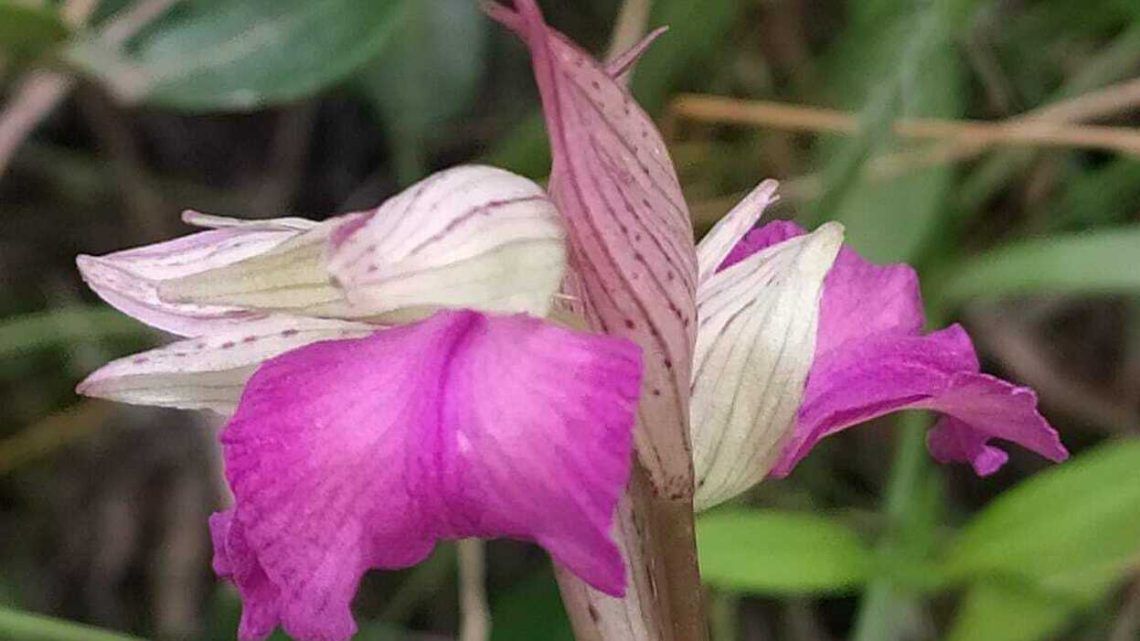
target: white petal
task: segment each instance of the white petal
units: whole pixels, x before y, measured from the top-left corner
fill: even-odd
[[[698,334],[695,352],[691,418],[696,485],[695,506],[703,510],[737,495],[763,479],[779,453],[779,447],[791,430],[813,357],[823,280],[834,261],[843,239],[842,226],[830,222],[812,233],[774,245],[708,278],[698,290]]]
[[[80,394],[134,404],[193,409],[209,409],[229,414],[236,406],[246,381],[261,362],[284,352],[321,340],[360,337],[376,330],[375,326],[342,321],[275,316],[248,322],[240,327],[218,332],[206,337],[183,340],[163,347],[113,361],[93,373],[76,388]]]
[[[775,180],[765,180],[744,198],[705,235],[697,246],[699,283],[702,284],[714,275],[716,271],[739,241],[754,227],[766,208],[779,199],[775,194],[778,184]]]
[[[233,306],[206,305],[165,301],[160,298],[158,289],[161,282],[186,276],[238,262],[268,251],[296,236],[299,232],[294,228],[271,220],[200,232],[176,239],[101,256],[78,256],[77,264],[84,279],[99,296],[121,311],[156,328],[182,335],[199,335],[221,328],[231,327],[262,316]]]
[[[438,307],[466,307],[492,312],[526,312],[541,316],[547,312],[565,270],[564,234],[557,210],[540,187],[528,179],[488,166],[460,166],[431,176],[384,203],[370,218],[335,242],[327,266],[352,303],[385,320],[408,320]]]
[[[356,213],[336,217],[316,225],[268,251],[232,264],[162,283],[158,292],[161,299],[173,302],[232,307],[263,313],[280,312],[301,316],[348,319],[366,317],[366,313],[352,305],[332,280],[325,264],[325,258],[330,239],[341,227],[354,225],[368,214]]]
[[[303,218],[295,217],[288,217],[268,219],[245,219],[229,217],[205,213],[192,210],[185,210],[182,214],[182,219],[185,223],[199,227],[217,229],[240,227],[279,230],[306,231],[316,226],[319,222]]]
[[[168,300],[316,317],[395,322],[424,317],[440,307],[472,308],[492,312],[525,312],[544,316],[565,270],[565,253],[559,215],[540,187],[526,179],[492,167],[464,166],[434,174],[382,204],[376,211],[346,215],[321,224],[261,255],[215,270],[164,283],[158,294]]]

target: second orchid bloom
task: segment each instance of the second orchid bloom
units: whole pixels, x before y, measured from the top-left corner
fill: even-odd
[[[772,473],[786,475],[819,439],[866,419],[904,408],[934,409],[946,415],[930,436],[931,451],[940,460],[970,462],[981,475],[994,471],[1006,458],[989,440],[1011,440],[1056,461],[1067,456],[1055,433],[1037,412],[1032,392],[981,373],[969,339],[959,326],[925,335],[917,281],[910,267],[870,265],[842,243],[842,228],[829,223],[809,234],[786,222],[753,227],[775,196],[775,183],[764,182],[695,246],[687,210],[662,138],[619,79],[633,58],[608,69],[544,24],[533,2],[518,2],[518,10],[493,9],[494,16],[522,35],[532,54],[554,154],[549,194],[531,181],[492,167],[462,166],[432,175],[376,208],[316,222],[292,218],[244,221],[190,213],[186,222],[211,228],[176,240],[78,261],[85,280],[108,304],[183,340],[108,364],[79,385],[81,393],[132,403],[217,411],[231,416],[222,436],[226,473],[236,505],[212,518],[216,571],[236,583],[244,603],[240,638],[263,639],[279,624],[298,639],[347,639],[355,628],[349,606],[365,570],[415,565],[442,539],[503,536],[534,541],[579,578],[611,596],[627,589],[623,558],[610,533],[635,455],[658,488],[692,492],[698,509],[735,497]]]

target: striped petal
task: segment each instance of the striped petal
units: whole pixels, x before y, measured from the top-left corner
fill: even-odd
[[[811,234],[783,242],[711,275],[698,290],[698,331],[694,367],[691,418],[696,484],[695,507],[702,510],[734,497],[762,480],[779,455],[784,441],[791,435],[808,373],[811,369],[823,282],[842,244],[842,227],[830,222]]]
[[[100,256],[81,255],[76,259],[79,270],[86,283],[104,300],[121,311],[153,327],[180,335],[192,336],[237,326],[265,315],[232,306],[168,301],[160,297],[159,288],[164,282],[230,265],[269,251],[301,233],[299,219],[284,219],[278,220],[248,221],[239,225],[210,225],[218,228],[173,240]],[[218,222],[225,219],[190,212],[184,218],[193,225],[205,221]]]
[[[225,414],[232,413],[237,404],[246,381],[263,361],[280,354],[317,341],[361,336],[376,330],[375,326],[342,321],[277,316],[244,322],[241,326],[215,332],[206,337],[183,340],[163,347],[113,361],[93,373],[77,387],[80,394],[133,404],[192,409],[209,409]]]
[[[479,166],[461,166],[432,175],[369,212],[350,214],[327,221],[268,252],[244,261],[163,284],[160,295],[171,300],[319,317],[397,322],[419,319],[442,307],[545,314],[562,277],[566,263],[562,228],[555,208],[537,184],[503,170]]]
[[[699,282],[701,286],[713,277],[742,238],[753,229],[765,210],[779,198],[775,194],[778,184],[775,180],[766,180],[761,183],[710,229],[701,240],[697,248]]]
[[[531,181],[503,170],[486,166],[461,166],[438,173],[387,201],[372,215],[336,239],[328,261],[329,270],[354,305],[387,321],[419,318],[437,307],[472,308],[490,312],[523,312],[545,316],[565,271],[564,234],[557,210],[540,187]]]
[[[607,69],[545,23],[534,0],[518,0],[513,11],[501,5],[491,5],[491,15],[518,33],[530,49],[554,157],[550,183],[551,195],[567,223],[572,273],[567,291],[594,329],[635,341],[645,350],[646,366],[637,440],[638,455],[660,496],[688,497],[692,493],[691,462],[687,427],[690,368],[695,331],[695,291],[697,271],[690,218],[673,167],[660,134],[620,81],[608,75]]]
[[[238,262],[163,282],[157,291],[163,300],[177,303],[231,307],[263,314],[278,312],[299,316],[351,319],[367,317],[366,313],[354,307],[347,299],[343,291],[332,281],[325,264],[325,259],[330,238],[343,226],[352,226],[365,217],[365,213],[352,213],[327,220],[267,251]]]

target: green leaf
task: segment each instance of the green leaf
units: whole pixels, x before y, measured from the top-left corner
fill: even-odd
[[[1131,262],[1140,253],[1140,225],[1130,225],[1097,232],[1063,235],[1013,243],[966,260],[955,265],[952,272],[944,275],[932,288],[940,298],[939,303],[958,303],[973,299],[1037,293],[1060,293],[1103,294],[1140,292],[1140,272]]]
[[[0,637],[8,641],[143,641],[140,638],[69,621],[30,613],[6,607],[0,607]]]
[[[964,528],[951,546],[944,565],[947,574],[956,579],[996,576],[1020,577],[1055,583],[1057,589],[1073,584],[1081,586],[1088,580],[1123,568],[1140,557],[1140,440],[1132,439],[1108,444],[1069,462],[1037,475],[1004,494],[987,507]]]
[[[103,80],[124,99],[191,111],[248,110],[306,97],[342,80],[379,53],[399,23],[408,0],[245,0],[241,2],[196,1],[185,7],[185,11],[144,36],[132,53],[109,52],[90,40],[78,44],[67,53],[68,60]]]
[[[45,7],[39,7],[11,0],[0,0],[0,51],[8,52],[23,57],[33,56],[62,41],[69,35],[69,30],[57,12]]]
[[[84,341],[96,341],[119,337],[145,337],[149,331],[146,327],[116,311],[105,307],[75,307],[58,309],[4,319],[0,324],[0,358],[7,357]]]
[[[989,641],[1033,641],[1046,638],[1065,625],[1075,610],[1075,606],[1066,598],[1040,591],[1031,585],[983,582],[968,591],[947,637],[947,641],[972,641],[980,638]]]
[[[487,27],[490,23],[471,0],[434,0],[414,4],[403,13],[396,31],[382,56],[363,70],[359,77],[359,86],[387,124],[394,147],[402,183],[415,182],[425,170],[424,150],[452,119],[466,109],[473,101],[485,61],[484,53]]]
[[[756,594],[775,595],[847,592],[867,579],[871,568],[871,553],[855,533],[834,520],[814,515],[754,510],[723,510],[701,516],[697,523],[697,542],[703,580],[710,585],[724,590]]]
[[[968,590],[947,637],[947,641],[970,641],[984,638],[988,641],[1038,641],[1054,637],[1066,627],[1079,612],[1091,609],[1094,604],[1105,597],[1120,579],[1120,572],[1116,568],[1088,573],[1084,575],[1044,581],[1005,579],[991,579],[979,581]]]

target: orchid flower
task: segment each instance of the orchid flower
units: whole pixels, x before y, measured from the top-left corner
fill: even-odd
[[[554,155],[548,194],[529,180],[490,167],[461,167],[435,174],[370,211],[345,214],[320,223],[292,218],[245,222],[190,212],[186,222],[213,228],[173,241],[77,261],[85,279],[108,303],[150,325],[187,338],[107,365],[79,385],[82,393],[134,403],[217,411],[231,415],[221,439],[235,506],[211,518],[216,571],[236,584],[244,602],[240,638],[262,639],[279,625],[300,640],[338,641],[353,634],[350,603],[365,570],[415,565],[442,539],[505,536],[537,542],[574,578],[562,589],[573,618],[585,611],[606,639],[690,638],[699,610],[691,514],[737,495],[771,474],[785,475],[819,439],[870,418],[904,408],[929,408],[947,415],[930,434],[931,451],[942,461],[968,461],[983,475],[1005,462],[991,438],[1013,441],[1056,461],[1067,455],[1030,391],[981,373],[968,337],[958,326],[925,335],[916,278],[908,266],[871,266],[844,245],[841,225],[829,223],[810,233],[784,222],[753,229],[775,197],[776,183],[765,180],[696,245],[685,200],[660,134],[623,85],[631,66],[654,36],[604,66],[545,23],[534,0],[516,0],[513,9],[493,3],[488,12],[520,35],[531,53]],[[654,501],[650,528],[674,531],[646,547],[640,488]],[[592,331],[572,330],[544,319],[558,317]],[[649,611],[664,602],[672,623]],[[646,573],[664,567],[663,583]]]
[[[187,221],[214,228],[181,239],[78,261],[84,278],[107,302],[144,322],[189,338],[108,364],[78,386],[82,393],[133,403],[232,412],[221,438],[227,477],[236,505],[211,517],[215,570],[236,584],[244,603],[239,635],[244,640],[265,638],[279,625],[298,640],[346,640],[355,630],[349,604],[366,569],[407,567],[424,559],[439,539],[506,536],[536,542],[589,585],[616,596],[626,589],[622,557],[610,535],[615,508],[629,476],[633,423],[641,376],[640,350],[629,341],[568,329],[544,321],[566,265],[561,220],[543,190],[526,179],[490,167],[460,167],[433,175],[371,211],[349,214],[318,223],[294,219],[239,221],[190,213]]]
[[[872,266],[843,244],[841,227],[829,222],[810,234],[788,222],[753,229],[765,208],[775,200],[775,182],[764,181],[691,249],[691,226],[672,164],[656,129],[625,88],[622,80],[633,60],[657,33],[609,66],[597,62],[544,22],[534,0],[516,0],[514,10],[496,5],[491,14],[523,37],[531,53],[553,149],[551,197],[568,222],[571,270],[594,328],[639,342],[647,355],[637,443],[638,457],[664,493],[679,491],[684,476],[671,476],[662,464],[690,445],[679,440],[674,425],[684,422],[691,441],[696,507],[702,509],[736,496],[770,474],[785,476],[818,440],[858,423],[901,409],[932,409],[945,415],[929,436],[929,448],[937,460],[969,462],[980,476],[992,473],[1004,463],[1007,454],[989,443],[993,438],[1014,442],[1057,462],[1068,456],[1056,433],[1037,411],[1034,392],[979,372],[979,363],[967,333],[958,325],[926,335],[916,274],[908,265]]]

